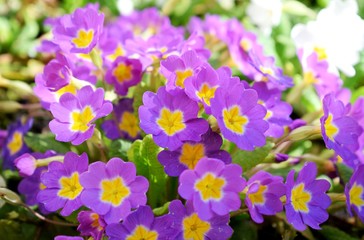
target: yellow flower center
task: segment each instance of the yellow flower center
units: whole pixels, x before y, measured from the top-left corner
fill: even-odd
[[[333,118],[333,115],[331,114],[329,114],[324,124],[325,132],[328,137],[331,141],[334,141],[334,138],[337,134],[339,130],[332,122]]]
[[[75,111],[71,113],[71,117],[72,121],[71,128],[72,131],[86,132],[89,128],[88,124],[93,120],[95,116],[90,106],[86,106],[81,112]]]
[[[119,63],[116,68],[115,67],[112,73],[113,75],[117,80],[120,84],[126,81],[129,81],[132,77],[132,66],[130,65],[126,65],[123,63]]]
[[[214,98],[216,89],[217,89],[217,86],[213,87],[211,87],[207,84],[205,82],[197,93],[197,96],[201,99],[209,106],[210,106],[210,99],[213,98]]]
[[[39,189],[42,190],[46,189],[46,186],[42,183],[39,184]]]
[[[207,173],[206,175],[195,183],[195,189],[198,190],[203,201],[207,201],[211,199],[215,200],[219,200],[222,198],[223,192],[222,194],[222,189],[225,185],[226,183],[224,179],[223,178],[214,176],[212,173]]]
[[[161,113],[160,111],[160,116],[157,120],[157,123],[162,130],[169,136],[172,136],[177,133],[185,129],[187,127],[186,126],[183,121],[183,114],[182,112],[178,110],[174,111],[173,112],[166,108],[162,108]]]
[[[200,219],[196,213],[193,213],[193,214],[189,216],[184,218],[182,223],[183,227],[183,233],[184,239],[197,240],[201,240],[205,239],[205,235],[211,228],[211,226],[209,222],[204,221]]]
[[[258,190],[257,192],[248,194],[248,197],[252,204],[252,205],[256,205],[263,204],[265,203],[265,199],[264,195],[265,191],[266,193],[267,187],[266,185],[260,185]]]
[[[97,230],[99,231],[103,230],[103,228],[100,224],[99,219],[99,215],[97,213],[93,213],[91,214],[90,215],[90,216],[92,220],[91,227],[99,229]]]
[[[127,112],[124,112],[121,118],[120,122],[118,126],[121,131],[127,132],[129,136],[130,136],[133,138],[137,137],[137,136],[140,131],[140,129],[138,123],[139,122],[138,120],[133,113],[129,112],[125,111]]]
[[[74,172],[70,177],[62,177],[59,179],[59,183],[61,187],[59,191],[58,192],[58,196],[72,200],[79,196],[83,189],[83,188],[79,181],[79,174],[78,172]]]
[[[225,126],[231,131],[240,134],[244,134],[245,130],[245,126],[248,122],[248,118],[244,116],[241,115],[239,106],[235,105],[228,109],[224,109],[223,112],[223,119]]]
[[[65,93],[70,93],[74,95],[76,95],[77,89],[76,85],[71,81],[69,84],[61,88],[57,91],[56,92],[57,97],[59,98]]]
[[[309,211],[308,204],[310,202],[311,198],[311,194],[308,192],[304,190],[304,183],[300,183],[300,184],[294,187],[291,193],[291,200],[294,210],[307,213]]]
[[[117,57],[122,56],[126,55],[125,54],[125,52],[121,45],[119,44],[118,46],[113,53],[107,56],[107,57],[110,61],[114,61]]]
[[[10,155],[13,155],[17,153],[22,147],[23,146],[23,142],[22,138],[23,136],[21,132],[17,131],[15,131],[10,142],[7,145],[7,147],[10,153]]]
[[[117,177],[111,180],[105,180],[101,181],[101,201],[110,203],[114,206],[120,206],[123,201],[130,195],[130,190],[124,183],[123,179],[121,177]]]
[[[158,238],[158,233],[155,231],[150,230],[142,225],[138,225],[134,230],[132,234],[127,237],[126,240],[157,240]]]
[[[199,160],[205,156],[205,152],[204,145],[199,143],[194,145],[187,143],[185,143],[184,145],[183,143],[181,155],[179,158],[179,161],[190,169],[194,169]]]
[[[319,61],[327,59],[327,54],[325,49],[320,47],[314,47],[314,52],[316,52],[318,56],[318,60],[321,60]]]
[[[245,38],[244,38],[240,41],[240,45],[245,52],[249,52],[252,47],[252,44],[250,40]]]
[[[304,75],[304,81],[307,85],[314,84],[318,83],[318,79],[316,79],[312,71],[307,71],[309,72],[305,72]]]
[[[356,206],[360,209],[364,204],[363,196],[363,187],[361,185],[357,185],[356,183],[356,181],[350,190],[349,192],[350,202],[350,203]]]
[[[77,37],[72,39],[72,42],[75,44],[77,48],[86,48],[90,45],[92,41],[94,36],[94,32],[92,29],[87,31],[83,29],[80,29],[77,34]]]
[[[184,88],[184,82],[186,79],[187,78],[193,75],[193,71],[190,69],[186,69],[188,70],[182,71],[177,70],[176,73],[176,86],[183,88]]]
[[[268,110],[267,111],[267,112],[264,118],[264,120],[267,120],[273,116],[273,115],[272,111]]]
[[[260,66],[259,68],[262,73],[269,75],[272,75],[270,76],[274,75],[274,73],[272,69],[268,67]]]

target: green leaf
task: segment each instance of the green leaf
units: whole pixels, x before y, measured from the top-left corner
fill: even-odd
[[[19,240],[17,239],[27,240],[34,239],[35,232],[36,228],[34,225],[26,223],[21,223],[14,221],[6,219],[0,219],[0,232],[3,237],[6,237],[3,239],[12,240]]]
[[[151,135],[147,135],[143,140],[138,140],[133,143],[127,154],[129,161],[134,162],[136,166],[138,175],[143,175],[148,179],[149,183],[149,189],[147,194],[148,198],[148,204],[153,208],[159,207],[165,203],[166,195],[166,184],[167,176],[164,171],[163,167],[157,159],[157,154],[162,150],[154,142]]]
[[[253,222],[248,219],[245,218],[247,218],[246,213],[242,215],[238,216],[231,219],[230,225],[234,230],[233,234],[231,238],[233,240],[253,240],[258,239],[258,236],[257,227]]]
[[[267,142],[265,146],[259,148],[255,148],[255,150],[251,151],[247,151],[239,150],[232,154],[232,159],[233,163],[235,163],[239,165],[243,168],[244,173],[255,167],[257,165],[263,162],[268,155],[269,155],[270,151],[274,145],[272,142]]]
[[[69,151],[70,151],[70,147],[69,143],[65,143],[57,141],[55,139],[53,134],[36,134],[29,132],[24,138],[24,140],[28,147],[29,147],[35,152],[39,152],[43,153],[47,151],[48,150],[53,150],[58,153],[65,153]]]
[[[127,155],[127,151],[129,150],[131,146],[131,142],[125,140],[119,139],[118,140],[114,140],[110,145],[109,150],[109,159],[114,157],[118,157],[124,159],[122,160],[126,160],[128,159]]]
[[[346,184],[350,179],[353,173],[353,170],[347,166],[342,163],[337,163],[336,165],[340,176],[344,183]]]
[[[321,231],[318,232],[326,238],[324,239],[331,240],[355,240],[359,238],[357,238],[351,237],[351,236],[341,230],[337,228],[325,225],[324,227],[323,225]]]

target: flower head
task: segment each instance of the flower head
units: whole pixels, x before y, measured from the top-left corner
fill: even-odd
[[[345,106],[342,101],[338,100],[333,93],[325,96],[323,102],[324,116],[320,118],[321,124],[321,132],[327,148],[334,149],[337,154],[344,159],[344,161],[352,162],[355,157],[354,152],[359,148],[359,144],[358,139],[363,131],[356,119],[348,115],[348,107]]]
[[[82,206],[80,197],[84,187],[80,184],[80,175],[88,169],[88,158],[86,152],[79,156],[71,151],[65,154],[64,163],[56,161],[52,162],[48,165],[48,171],[43,173],[41,177],[41,183],[46,187],[38,193],[37,198],[38,201],[44,204],[45,208],[49,211],[55,211],[62,208],[60,215],[67,216]]]
[[[249,210],[250,215],[255,223],[263,223],[263,215],[273,215],[283,210],[283,205],[279,198],[285,194],[285,187],[283,183],[283,178],[276,176],[272,176],[271,174],[264,171],[260,171],[252,176],[247,183],[247,190],[246,194],[245,203]]]
[[[113,140],[121,137],[126,139],[133,140],[140,138],[139,120],[134,112],[133,103],[133,99],[127,98],[122,98],[113,108],[113,112],[114,118],[110,120],[105,120],[101,126],[104,131],[105,131],[105,135],[109,138]]]
[[[205,220],[209,219],[216,214],[221,216],[227,214],[231,211],[239,209],[241,202],[239,196],[239,192],[243,190],[246,183],[242,176],[242,171],[241,167],[235,164],[230,164],[226,165],[221,160],[210,158],[202,158],[197,164],[194,170],[186,170],[180,175],[178,193],[185,199],[193,202],[193,206],[199,217]]]
[[[136,208],[140,205],[145,205],[147,200],[146,196],[146,192],[149,186],[147,179],[141,176],[136,176],[136,169],[134,164],[130,162],[125,162],[119,158],[111,158],[106,164],[102,162],[94,162],[89,166],[89,170],[80,176],[80,182],[84,189],[81,196],[82,203],[89,208],[98,214],[104,216],[104,219],[107,224],[119,222],[122,218],[123,220],[130,213],[132,208]]]
[[[123,57],[118,57],[113,63],[111,67],[108,70],[105,77],[107,83],[112,84],[115,88],[116,93],[123,96],[127,94],[130,87],[136,85],[141,81],[142,75],[142,65],[138,59],[134,59]]]
[[[76,95],[65,93],[60,99],[59,103],[53,103],[51,106],[51,111],[55,119],[50,122],[49,126],[51,130],[56,136],[56,140],[66,142],[70,141],[75,145],[79,145],[93,135],[95,125],[91,123],[100,118],[106,116],[112,111],[112,104],[109,102],[104,100],[104,92],[102,88],[98,88],[94,92],[90,86],[87,86],[78,91]]]
[[[170,176],[179,176],[184,170],[189,169],[194,169],[197,164],[202,158],[206,157],[219,159],[227,164],[231,163],[231,157],[228,152],[220,149],[222,143],[222,139],[220,135],[216,133],[209,129],[206,133],[201,136],[201,141],[197,142],[188,141],[184,142],[182,146],[175,151],[165,150],[161,151],[158,155],[158,159],[161,164],[164,165],[166,173]]]
[[[6,138],[4,142],[4,147],[2,148],[3,168],[6,169],[10,169],[15,170],[14,160],[18,157],[25,153],[30,152],[30,150],[26,144],[24,140],[24,136],[31,128],[33,123],[33,119],[29,119],[25,122],[22,121],[22,119],[18,119],[16,122],[9,125],[7,130],[7,134]]]
[[[176,235],[176,239],[229,239],[233,232],[232,228],[228,224],[229,220],[229,216],[228,214],[221,216],[215,215],[208,220],[202,220],[198,215],[194,209],[192,201],[187,201],[185,207],[180,200],[173,200],[169,206],[169,213],[173,218],[173,223],[172,227],[175,229]]]
[[[330,188],[330,183],[326,180],[322,179],[316,180],[317,168],[314,163],[306,163],[299,173],[295,182],[294,177],[295,171],[291,170],[288,175],[286,181],[286,199],[285,209],[288,222],[293,225],[295,229],[301,231],[305,230],[307,225],[315,229],[320,229],[319,225],[328,219],[328,214],[326,210],[332,202],[325,192]]]
[[[352,217],[353,213],[353,210],[359,217],[362,222],[364,222],[364,165],[358,165],[355,170],[348,183],[346,184],[345,189],[346,200],[348,212],[349,212]]]
[[[265,140],[264,132],[268,129],[268,123],[263,119],[266,115],[267,111],[262,105],[258,104],[258,95],[256,91],[252,89],[244,89],[243,84],[239,83],[228,89],[220,88],[216,91],[215,96],[211,101],[211,108],[213,116],[216,118],[222,134],[225,138],[235,143],[240,148],[244,150],[252,150],[256,147],[264,146]]]
[[[81,53],[89,53],[96,45],[98,43],[99,37],[102,31],[104,19],[104,13],[98,13],[98,8],[94,5],[89,5],[84,8],[79,8],[74,11],[71,15],[66,15],[57,19],[54,23],[54,27],[52,32],[54,36],[53,41],[57,44],[64,50],[68,52]]]
[[[77,219],[80,224],[77,229],[81,234],[83,236],[91,236],[96,240],[101,240],[105,231],[106,225],[106,224],[102,216],[92,211],[82,211],[78,214]]]
[[[148,206],[139,206],[137,210],[129,214],[126,218],[122,223],[115,223],[111,224],[106,227],[106,232],[110,239],[111,240],[125,239],[129,240],[138,239],[148,239],[152,240],[163,239],[174,239],[175,234],[174,229],[171,228],[172,221],[172,217],[170,215],[166,215],[159,217],[155,218],[152,209]]]
[[[187,97],[183,90],[179,89],[174,90],[172,93],[167,92],[165,87],[160,87],[157,94],[150,92],[145,92],[143,96],[143,105],[139,108],[140,126],[146,133],[153,135],[153,139],[159,146],[168,148],[173,151],[180,147],[183,143],[183,141],[201,141],[201,135],[207,132],[208,128],[208,124],[206,120],[197,117],[199,108],[197,103]]]

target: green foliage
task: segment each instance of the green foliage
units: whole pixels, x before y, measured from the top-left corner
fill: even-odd
[[[127,154],[129,161],[134,162],[136,166],[138,175],[143,175],[148,179],[149,183],[149,189],[147,194],[148,198],[148,204],[153,208],[161,206],[165,203],[166,195],[166,184],[167,176],[164,171],[163,167],[157,159],[157,154],[162,150],[154,142],[151,135],[146,135],[143,140],[138,140],[133,143],[130,148]]]
[[[232,154],[232,159],[233,163],[235,163],[239,165],[243,168],[243,172],[245,173],[256,166],[257,165],[263,162],[269,154],[274,145],[273,143],[268,141],[265,146],[257,148],[256,147],[254,151],[247,151],[239,150]]]
[[[131,146],[131,142],[125,140],[119,139],[112,141],[109,147],[109,152],[108,156],[110,160],[111,158],[115,157],[118,157],[124,160],[126,160],[128,159],[127,154],[127,152]]]
[[[343,181],[345,184],[348,183],[353,173],[353,170],[344,164],[342,163],[337,163],[336,165],[340,176]]]
[[[43,153],[47,151],[48,150],[53,150],[58,153],[64,153],[68,152],[70,148],[70,144],[57,141],[55,139],[54,135],[50,133],[46,134],[36,134],[29,132],[24,138],[25,143],[35,152],[39,152]]]
[[[328,240],[357,240],[360,238],[355,238],[350,236],[350,235],[339,229],[331,226],[325,225],[326,226],[322,226],[322,230],[319,233],[323,236]]]
[[[251,222],[247,214],[242,215],[231,218],[231,220],[230,225],[234,228],[234,232],[231,238],[233,240],[254,240],[258,238],[258,233],[257,226]]]

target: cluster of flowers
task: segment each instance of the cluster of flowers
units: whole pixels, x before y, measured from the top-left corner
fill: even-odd
[[[302,232],[308,226],[316,229],[330,217],[326,210],[332,202],[327,194],[331,184],[326,180],[316,179],[317,169],[315,163],[306,163],[295,180],[293,169],[289,172],[285,184],[283,178],[264,171],[258,171],[246,181],[242,176],[242,167],[233,163],[229,153],[221,149],[223,138],[246,152],[266,145],[267,141],[284,137],[306,123],[291,120],[292,106],[281,100],[282,92],[294,86],[292,79],[284,75],[282,69],[276,66],[274,57],[266,56],[255,35],[245,29],[237,19],[223,20],[217,16],[206,16],[204,20],[194,17],[188,27],[189,37],[184,39],[185,29],[172,26],[168,18],[160,15],[156,9],[148,9],[118,18],[104,26],[104,16],[95,5],[89,5],[70,14],[46,21],[52,27],[53,39],[43,41],[39,51],[55,54],[55,58],[46,65],[42,74],[36,75],[34,91],[40,99],[43,107],[51,112],[54,118],[48,125],[56,140],[79,145],[91,139],[97,127],[96,120],[109,116],[100,124],[104,134],[112,140],[122,138],[133,141],[151,133],[155,144],[165,149],[159,152],[158,159],[169,176],[179,178],[178,194],[186,201],[175,200],[169,203],[169,213],[156,218],[147,203],[148,179],[137,175],[135,165],[115,157],[106,162],[94,162],[89,165],[87,153],[79,155],[71,152],[61,155],[51,151],[42,154],[30,152],[22,137],[30,129],[31,121],[10,126],[3,148],[4,168],[17,169],[24,178],[19,185],[19,192],[26,196],[26,203],[30,205],[38,204],[41,211],[45,213],[59,211],[66,217],[83,206],[89,208],[78,213],[80,235],[101,239],[105,233],[111,239],[228,239],[234,230],[229,226],[229,213],[240,210],[243,199],[253,221],[263,223],[263,215],[275,215],[285,209],[287,221]],[[323,115],[321,119],[321,132],[327,148],[334,150],[338,157],[355,171],[345,190],[348,207],[364,219],[364,169],[361,164],[364,160],[364,98],[359,98],[354,105],[349,104],[350,92],[343,88],[339,75],[329,71],[324,48],[317,48],[309,54],[300,49],[298,55],[304,71],[304,84],[313,84],[323,104]],[[217,42],[226,44],[232,61],[250,82],[232,76],[231,68],[223,66],[216,69],[209,63],[210,51],[204,47]],[[146,86],[157,93],[147,91],[143,94],[142,103],[137,112],[132,97],[135,85]]]

